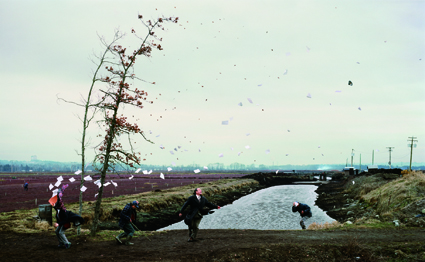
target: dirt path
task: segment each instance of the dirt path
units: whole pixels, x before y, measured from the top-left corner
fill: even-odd
[[[246,230],[200,230],[198,242],[187,242],[187,230],[175,230],[157,234],[149,237],[151,241],[144,237],[133,238],[134,246],[118,245],[114,240],[103,242],[89,240],[85,235],[72,240],[72,247],[68,250],[56,248],[57,241],[55,236],[50,234],[18,234],[10,232],[0,232],[0,261],[33,261],[37,262],[48,261],[164,261],[310,261],[385,261],[396,258],[405,259],[402,261],[420,261],[425,258],[425,229],[411,229],[389,230],[361,229],[326,231],[296,230],[272,231]]]

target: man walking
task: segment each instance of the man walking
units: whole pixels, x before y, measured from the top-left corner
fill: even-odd
[[[189,232],[189,237],[188,242],[196,241],[197,234],[199,229],[199,225],[204,215],[208,214],[209,210],[202,209],[206,206],[212,209],[214,208],[219,209],[221,207],[209,202],[206,198],[202,196],[202,189],[198,188],[194,190],[193,195],[189,197],[187,201],[184,204],[180,211],[179,216],[181,217],[184,210],[187,206],[190,206],[189,212],[187,214],[184,221],[187,226],[188,224]]]
[[[119,227],[124,230],[124,232],[120,234],[115,238],[118,243],[121,244],[123,243],[121,239],[127,237],[126,242],[125,240],[125,245],[134,245],[134,243],[129,242],[132,238],[135,231],[134,227],[132,225],[133,222],[137,221],[137,217],[136,208],[139,208],[139,202],[135,200],[131,203],[127,203],[120,215],[119,226]]]
[[[300,224],[303,230],[306,229],[305,222],[305,221],[313,216],[312,215],[310,208],[307,204],[300,203],[298,202],[294,202],[292,208],[292,212],[299,212],[301,216]]]

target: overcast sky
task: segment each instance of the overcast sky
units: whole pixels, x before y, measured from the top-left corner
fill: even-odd
[[[409,161],[408,137],[415,136],[419,141],[413,152],[413,162],[425,161],[425,1],[306,1],[302,0],[250,1],[47,1],[12,1],[0,0],[0,77],[1,81],[0,96],[0,160],[29,160],[33,154],[40,160],[63,161],[81,161],[76,152],[80,147],[82,125],[77,118],[84,113],[81,108],[57,100],[57,96],[76,101],[86,96],[91,83],[94,55],[103,51],[98,34],[110,42],[117,27],[127,34],[123,45],[134,51],[137,42],[131,30],[143,37],[147,31],[137,18],[139,13],[147,19],[174,16],[179,17],[179,24],[165,23],[166,30],[157,33],[163,40],[163,51],[155,50],[150,58],[140,58],[135,66],[137,75],[148,82],[134,82],[138,88],[147,91],[154,103],[141,110],[126,108],[124,112],[141,127],[155,144],[150,144],[137,137],[136,149],[142,153],[146,164],[183,165],[194,163],[201,165],[218,162],[226,164],[237,162],[247,164],[345,164],[354,148],[354,163],[370,164],[375,149],[375,163],[387,163],[389,159],[388,147],[393,147],[392,164]],[[102,131],[93,124],[90,129],[91,147],[99,143],[94,136]],[[94,151],[90,147],[88,161],[92,159]]]

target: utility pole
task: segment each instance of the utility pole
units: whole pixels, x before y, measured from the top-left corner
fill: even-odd
[[[348,157],[346,160],[346,168],[348,165]]]
[[[410,164],[409,171],[411,171],[412,159],[413,147],[416,147],[416,144],[412,144],[415,142],[417,142],[419,141],[415,139],[418,137],[413,137],[414,136],[410,137],[407,137],[411,140],[407,140],[411,142],[409,145],[408,143],[408,147],[412,148],[411,149],[410,158]]]
[[[352,149],[351,158],[351,167],[353,167],[353,162],[354,152],[353,154],[354,149]]]
[[[359,172],[361,172],[361,153],[360,155],[360,161],[359,168]]]
[[[395,147],[387,147],[389,151],[389,163],[388,161],[389,165],[389,166],[391,170],[391,155],[392,149]]]
[[[374,165],[374,151],[376,150],[373,150],[372,153],[372,165]]]

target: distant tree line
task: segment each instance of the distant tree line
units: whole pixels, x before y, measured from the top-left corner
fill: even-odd
[[[258,165],[252,164],[248,165],[239,163],[233,163],[225,166],[223,163],[210,163],[207,170],[203,168],[204,166],[195,164],[175,166],[165,165],[141,165],[132,167],[112,166],[109,171],[121,173],[133,172],[137,169],[166,172],[167,168],[170,167],[175,171],[192,171],[196,169],[202,170],[202,172],[221,171],[249,171],[274,172],[277,170],[316,170],[320,171],[337,170],[341,170],[346,166],[344,165],[291,165],[266,165],[262,164]],[[63,173],[73,173],[81,168],[81,163],[73,162],[36,161],[12,161],[0,160],[0,172],[7,173],[17,173],[30,172],[37,173],[41,172],[48,173],[54,172]],[[425,170],[425,165],[416,165],[411,167],[414,170]],[[96,172],[96,168],[89,164],[86,168],[86,172]],[[394,165],[393,163],[392,168],[408,169],[409,165]],[[378,165],[379,168],[388,168],[388,165]],[[367,165],[362,165],[363,170],[367,169]]]

